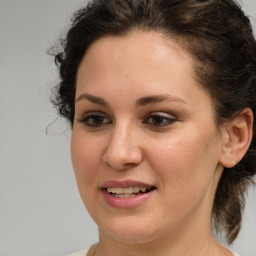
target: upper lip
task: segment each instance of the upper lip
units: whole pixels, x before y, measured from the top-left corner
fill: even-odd
[[[101,189],[112,188],[121,188],[138,187],[146,187],[148,189],[156,186],[152,185],[137,181],[133,180],[120,180],[122,181],[114,180],[109,180],[101,185]]]

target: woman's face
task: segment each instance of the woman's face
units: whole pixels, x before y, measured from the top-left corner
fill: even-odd
[[[186,235],[192,235],[188,232],[210,232],[210,216],[215,190],[223,168],[219,164],[222,144],[214,120],[213,102],[207,92],[196,83],[193,71],[193,61],[189,54],[175,42],[155,32],[135,32],[125,36],[109,36],[98,40],[89,48],[81,63],[78,71],[74,122],[71,146],[72,161],[80,194],[85,205],[98,226],[102,236],[130,243],[150,242],[158,238],[181,234],[186,230]]]

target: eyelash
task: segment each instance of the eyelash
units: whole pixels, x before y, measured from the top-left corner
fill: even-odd
[[[103,113],[99,112],[93,112],[86,114],[84,117],[78,120],[80,122],[87,126],[92,127],[100,127],[107,124],[110,124],[111,122]],[[107,122],[102,122],[103,119],[107,120]],[[99,121],[101,120],[101,121],[99,124],[97,121]],[[99,120],[96,119],[101,119]],[[95,122],[96,120],[96,123]]]
[[[96,113],[91,113],[85,114],[87,115],[80,119],[78,121],[89,127],[95,127],[95,128],[104,126],[105,125],[110,124],[113,122],[108,118],[104,115],[105,114],[98,112],[94,112]],[[172,124],[176,121],[177,121],[177,118],[173,117],[168,117],[165,115],[167,114],[154,112],[154,113],[149,114],[143,123],[150,125],[154,127],[159,127],[159,128],[163,127],[163,128],[168,126]],[[151,120],[151,122],[147,121]]]
[[[176,121],[177,121],[177,118],[165,116],[167,115],[163,113],[151,113],[146,119],[143,123],[148,123],[146,121],[147,121],[151,119],[151,123],[149,123],[148,124],[153,126],[156,127],[166,127],[172,124]]]

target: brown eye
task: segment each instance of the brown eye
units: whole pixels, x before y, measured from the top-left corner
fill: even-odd
[[[111,123],[111,121],[107,118],[104,116],[100,114],[89,114],[87,115],[81,119],[79,121],[83,123],[88,126],[93,127],[97,127],[107,124]]]
[[[146,119],[145,123],[149,124],[153,126],[162,127],[170,125],[174,122],[178,120],[172,117],[166,116],[162,114],[153,114],[151,115]]]

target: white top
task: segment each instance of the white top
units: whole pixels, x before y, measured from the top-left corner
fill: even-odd
[[[75,253],[68,255],[66,256],[86,256],[90,248],[91,247],[87,248],[86,248],[79,251]],[[234,256],[240,256],[234,252],[230,251],[232,252]]]
[[[91,247],[87,248],[86,248],[72,254],[66,256],[86,256],[90,248]]]

